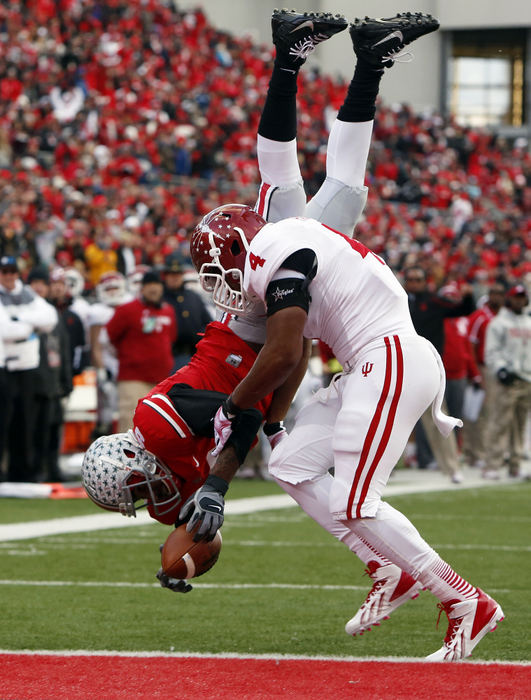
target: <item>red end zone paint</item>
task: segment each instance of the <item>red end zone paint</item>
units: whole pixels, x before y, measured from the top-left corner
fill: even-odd
[[[286,659],[157,657],[100,655],[68,656],[37,654],[0,654],[0,695],[3,700],[93,700],[98,697],[107,700],[169,698],[202,700],[207,698],[267,700],[276,697],[310,700],[357,698],[376,700],[421,698],[438,699],[461,697],[478,699],[507,698],[518,700],[531,697],[531,667],[505,664],[453,664],[375,661],[339,661]]]

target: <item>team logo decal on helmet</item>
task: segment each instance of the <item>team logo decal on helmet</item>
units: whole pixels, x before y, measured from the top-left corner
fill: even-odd
[[[250,310],[252,304],[243,291],[243,274],[250,243],[257,233],[267,222],[249,206],[238,204],[229,204],[217,208],[205,215],[192,234],[190,248],[192,261],[199,275],[200,283],[204,290],[210,293],[215,304],[226,311],[240,315],[246,315]]]
[[[182,499],[175,479],[169,469],[150,452],[140,446],[133,432],[130,431],[101,437],[91,444],[84,456],[81,471],[82,483],[89,497],[98,505],[107,510],[116,511],[128,516],[136,516],[136,501],[145,499],[144,505],[150,506],[156,515],[164,515],[173,509]]]

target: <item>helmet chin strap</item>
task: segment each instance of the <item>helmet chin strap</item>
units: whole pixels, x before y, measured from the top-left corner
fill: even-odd
[[[243,230],[239,227],[234,227],[234,231],[237,231],[239,234],[243,245],[246,252],[247,253],[249,249],[249,243],[245,235]]]

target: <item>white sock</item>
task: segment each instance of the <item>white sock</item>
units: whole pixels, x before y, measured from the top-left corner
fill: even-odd
[[[368,155],[370,147],[373,125],[374,121],[358,122],[344,122],[336,119],[332,126],[329,137],[327,151],[326,172],[328,177],[342,182],[351,187],[356,188],[364,185]]]
[[[349,526],[349,521],[337,521],[332,518],[329,508],[329,493],[333,479],[330,473],[316,479],[292,484],[276,478],[277,483],[295,500],[308,515],[337,539],[342,542],[366,564],[370,561],[375,561],[380,565],[385,565],[391,563],[368,543],[361,539]]]
[[[274,141],[259,135],[257,137],[257,154],[260,174],[262,181],[268,184],[280,187],[289,187],[301,181],[301,176],[297,153],[297,146],[296,139],[285,142]]]
[[[478,597],[477,589],[465,580],[458,574],[444,561],[438,556],[422,573],[419,577],[420,582],[434,594],[441,602],[446,603],[452,600],[457,600],[461,601]]]
[[[364,518],[347,521],[359,537],[377,550],[383,556],[417,579],[438,556],[436,552],[425,542],[411,522],[401,513],[385,502],[381,502],[375,518]]]

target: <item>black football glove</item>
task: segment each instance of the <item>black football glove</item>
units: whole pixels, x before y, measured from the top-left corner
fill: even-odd
[[[517,375],[510,371],[505,368],[502,368],[497,371],[497,377],[499,382],[506,386],[512,385],[517,378]]]
[[[159,581],[161,586],[169,589],[174,592],[186,593],[192,590],[194,587],[185,580],[173,578],[164,573],[163,569],[161,567],[156,574],[156,577]]]
[[[189,497],[181,509],[177,525],[187,521],[186,531],[190,532],[194,530],[199,523],[199,526],[194,534],[193,540],[197,542],[201,540],[212,541],[216,533],[223,523],[224,519],[224,496],[228,488],[228,484],[225,480],[210,474],[202,487]]]

